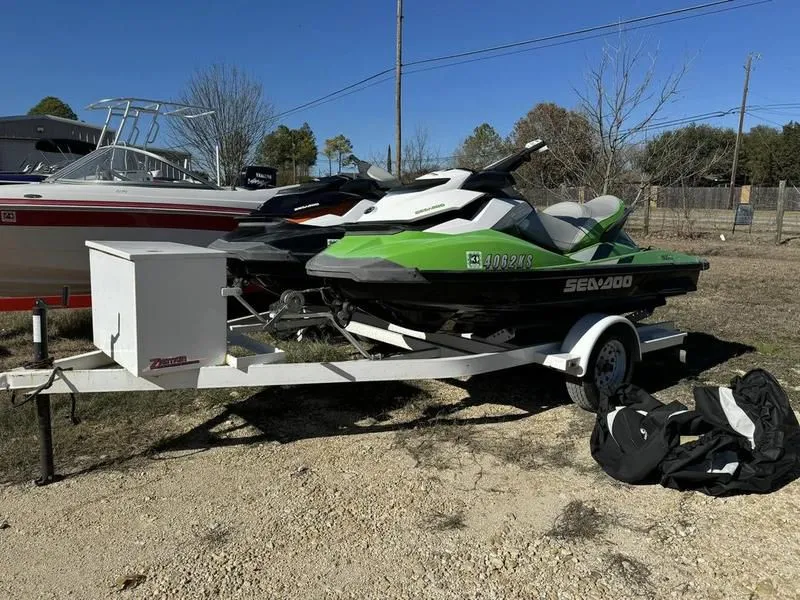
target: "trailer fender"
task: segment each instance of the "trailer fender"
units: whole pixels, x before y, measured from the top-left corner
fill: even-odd
[[[637,361],[641,360],[641,348],[638,334],[634,325],[627,318],[617,315],[607,315],[599,313],[592,313],[584,316],[573,325],[562,343],[561,352],[571,354],[579,357],[577,376],[582,377],[587,371],[588,365],[594,346],[599,338],[609,329],[613,327],[624,327],[630,331],[634,354],[633,359]]]

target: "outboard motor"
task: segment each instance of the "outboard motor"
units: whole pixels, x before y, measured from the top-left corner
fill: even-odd
[[[237,178],[236,187],[244,188],[249,190],[264,189],[275,187],[277,183],[277,169],[266,166],[249,165],[244,167]]]

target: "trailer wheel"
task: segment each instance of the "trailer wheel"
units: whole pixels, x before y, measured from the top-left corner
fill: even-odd
[[[592,350],[585,375],[581,377],[568,376],[566,383],[568,394],[574,403],[587,411],[596,412],[598,408],[601,396],[608,395],[614,392],[619,385],[629,382],[632,376],[634,360],[634,333],[624,327],[612,327],[597,340]]]

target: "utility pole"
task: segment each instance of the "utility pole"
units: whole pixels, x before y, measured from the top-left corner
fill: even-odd
[[[397,0],[396,42],[396,87],[395,91],[396,109],[395,156],[396,171],[395,175],[399,179],[401,175],[402,138],[401,129],[401,115],[402,111],[401,96],[402,56],[402,32],[403,10],[403,0]]]
[[[736,175],[738,163],[738,158],[742,135],[744,118],[746,106],[753,54],[749,53],[745,67],[745,78],[741,105],[740,109],[737,135],[735,141],[729,195],[729,208],[734,209],[735,187]]]

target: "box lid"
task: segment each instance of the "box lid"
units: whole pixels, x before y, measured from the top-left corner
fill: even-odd
[[[226,252],[207,248],[171,242],[141,241],[89,241],[84,242],[87,247],[134,262],[156,258],[165,255],[175,258],[203,258],[211,256],[226,256]]]

